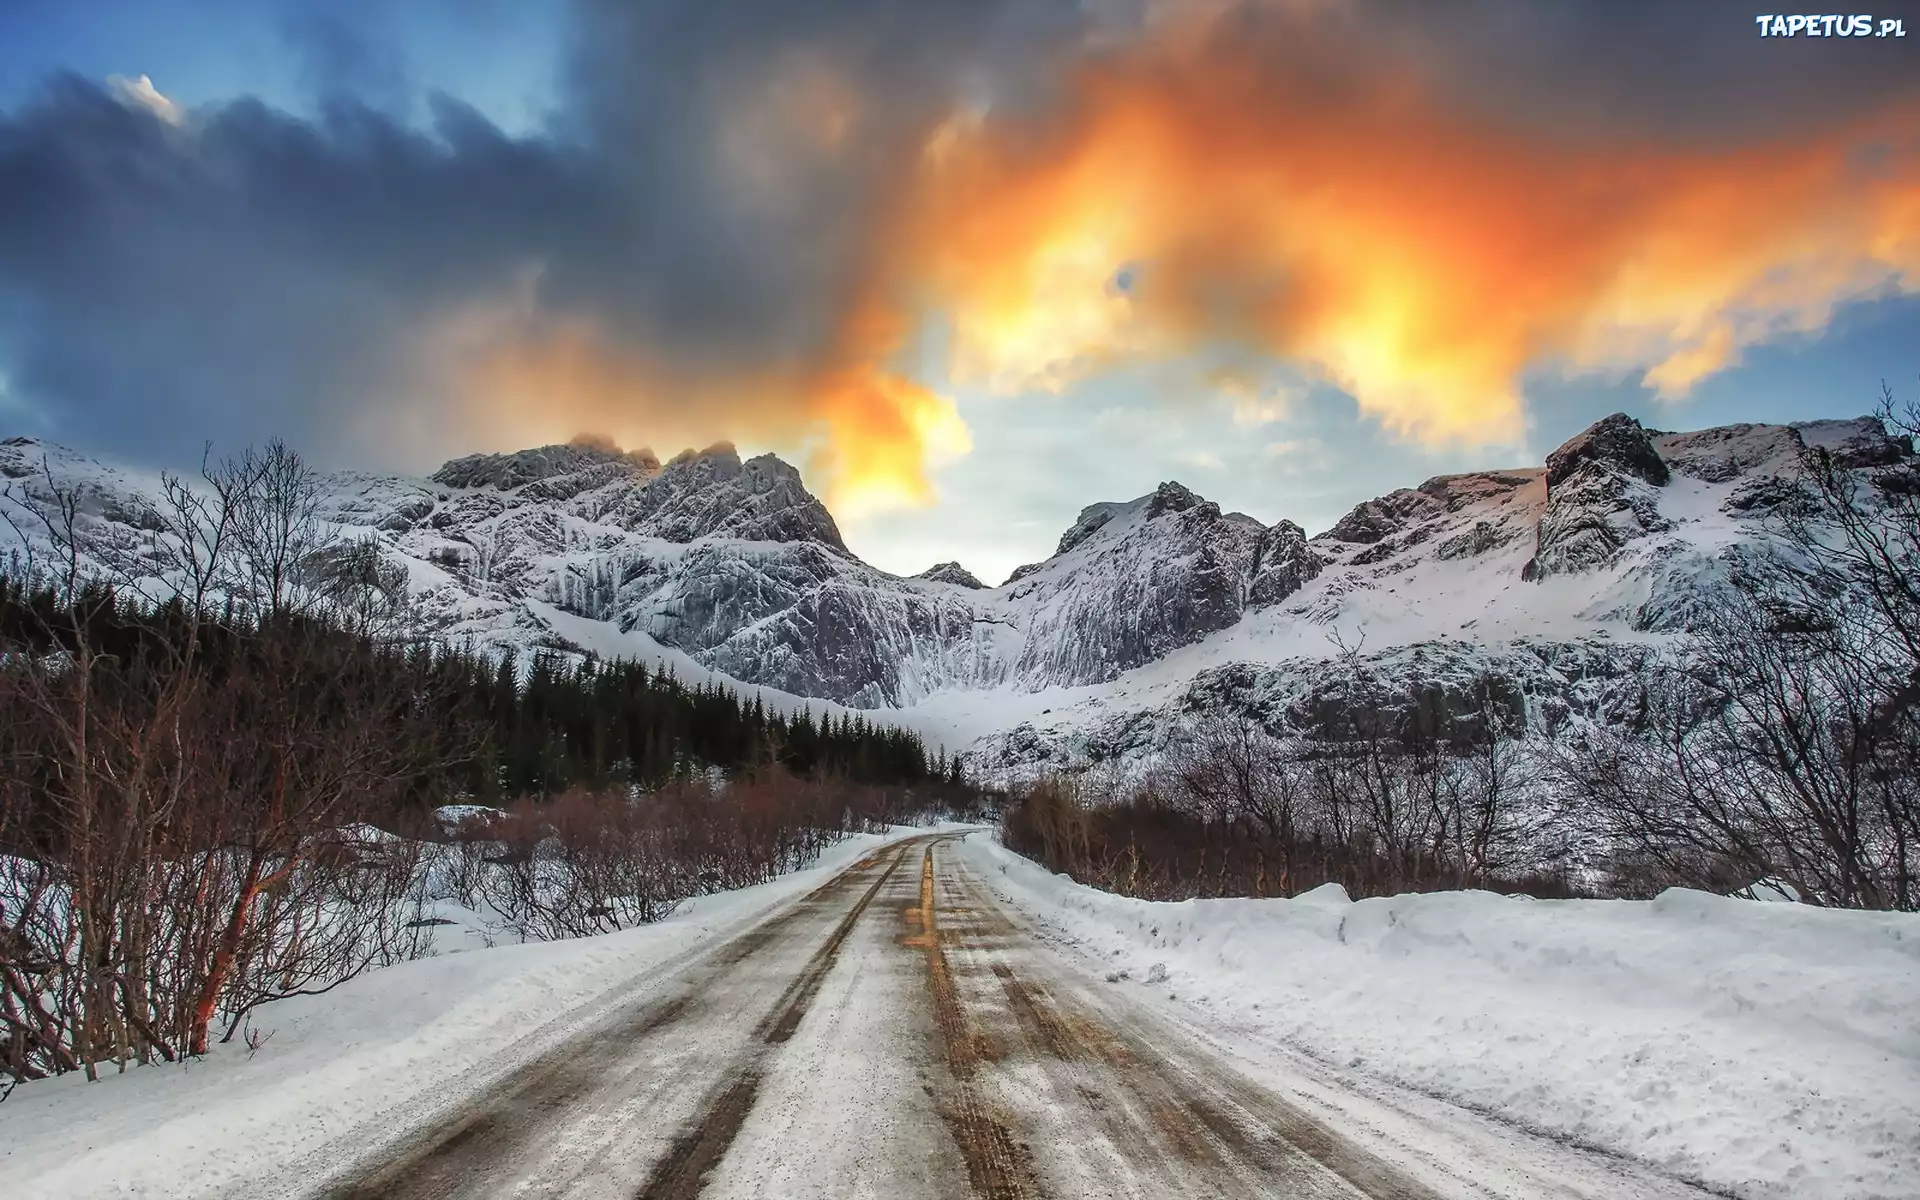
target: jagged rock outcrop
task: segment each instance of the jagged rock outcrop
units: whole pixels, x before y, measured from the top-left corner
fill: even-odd
[[[1322,563],[1309,545],[1303,529],[1292,521],[1281,520],[1268,529],[1259,546],[1255,565],[1248,588],[1246,607],[1250,609],[1266,607],[1285,601],[1319,573]]]
[[[952,561],[938,564],[912,577],[932,582],[950,584],[974,590],[982,590],[987,586],[957,562]]]
[[[711,536],[773,542],[817,542],[844,553],[845,547],[832,516],[806,489],[797,470],[770,454],[743,462],[730,444],[679,455],[663,467],[649,451],[622,452],[609,446],[576,442],[507,454],[477,455],[451,461],[431,476],[432,481],[462,494],[440,496],[449,506],[429,518],[441,529],[485,519],[511,508],[550,503],[586,520],[679,544]],[[421,519],[417,500],[406,512],[412,522]]]
[[[1382,497],[1362,502],[1340,519],[1324,536],[1332,540],[1367,545],[1373,545],[1426,519],[1439,515],[1444,510],[1432,497],[1417,489],[1401,489]]]
[[[1909,436],[1892,437],[1879,419],[1871,417],[1853,419],[1797,422],[1791,427],[1805,444],[1830,454],[1838,465],[1851,469],[1885,467],[1913,459],[1915,448]]]
[[[1055,556],[1065,555],[1103,528],[1117,515],[1125,511],[1127,506],[1121,503],[1101,502],[1084,508],[1074,524],[1065,531],[1056,546]],[[1014,577],[1018,577],[1020,572],[1030,573],[1045,563],[1034,563],[1017,569]]]
[[[1711,483],[1725,483],[1764,467],[1772,473],[1791,469],[1805,445],[1792,426],[1737,424],[1694,432],[1658,435],[1650,440],[1670,472]]]
[[[1517,500],[1521,490],[1537,482],[1543,472],[1531,470],[1477,472],[1431,478],[1416,488],[1401,489],[1357,506],[1315,541],[1325,558],[1358,567],[1395,561],[1405,564],[1404,552],[1439,539],[1438,557],[1449,559],[1473,557],[1507,545],[1520,535],[1516,513],[1525,506]],[[1471,528],[1462,528],[1458,515],[1470,509],[1477,518]]]
[[[1617,413],[1598,421],[1548,454],[1546,460],[1546,478],[1549,492],[1589,466],[1601,467],[1638,478],[1654,486],[1664,486],[1670,478],[1669,468],[1653,445],[1651,436],[1637,420],[1623,413]]]
[[[585,440],[501,454],[477,454],[449,461],[431,476],[432,481],[453,488],[486,487],[508,492],[531,484],[563,480],[568,484],[539,493],[540,498],[562,498],[619,478],[647,479],[659,473],[662,464],[647,449],[624,453],[609,444]]]
[[[832,515],[805,487],[798,470],[773,455],[764,454],[743,462],[729,445],[676,459],[645,487],[625,491],[597,517],[629,529],[678,542],[714,537],[773,542],[814,542],[844,553],[846,548]]]
[[[1670,471],[1639,422],[1623,413],[1602,419],[1546,456],[1547,505],[1538,526],[1535,556],[1525,568],[1525,579],[1534,580],[1602,567],[1629,541],[1673,527],[1660,511],[1657,489],[1669,483]]]
[[[1026,636],[1012,673],[1025,687],[1101,683],[1236,623],[1247,608],[1269,541],[1278,549],[1262,593],[1277,596],[1290,592],[1286,554],[1294,553],[1293,575],[1309,572],[1303,545],[1290,549],[1285,531],[1276,536],[1253,517],[1222,510],[1178,483],[1162,483],[1153,493],[1131,502],[1090,505],[1062,538],[1054,558],[1015,573],[1004,591],[1025,613]]]

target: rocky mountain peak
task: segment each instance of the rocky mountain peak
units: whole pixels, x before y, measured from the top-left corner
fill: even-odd
[[[678,454],[655,477],[613,496],[602,517],[620,526],[678,542],[689,542],[705,536],[725,536],[755,541],[820,543],[846,554],[846,548],[831,513],[806,488],[797,469],[770,453],[742,461],[732,445],[723,443],[703,451]]]
[[[1125,503],[1101,502],[1085,507],[1074,524],[1060,538],[1055,551],[1055,557],[1066,554],[1108,524],[1128,507]],[[1009,578],[1017,578],[1042,564],[1029,564],[1028,567],[1018,569],[1015,575]]]
[[[1415,488],[1401,489],[1358,505],[1311,543],[1325,562],[1379,570],[1384,575],[1394,574],[1429,554],[1440,559],[1479,558],[1533,532],[1539,506],[1527,498],[1541,493],[1535,486],[1545,472],[1539,468],[1472,472],[1432,477]],[[1433,543],[1431,551],[1416,549]]]
[[[1160,484],[1148,499],[1145,512],[1149,519],[1166,512],[1184,512],[1208,502],[1178,482],[1168,481]]]
[[[938,564],[912,577],[932,582],[950,584],[976,590],[985,589],[986,585],[955,560]]]
[[[1764,466],[1778,469],[1792,465],[1805,445],[1798,434],[1788,426],[1741,423],[1694,432],[1660,435],[1653,444],[1673,473],[1712,483],[1726,482]]]
[[[1618,412],[1600,420],[1549,454],[1546,460],[1547,502],[1537,527],[1535,557],[1525,566],[1523,577],[1530,580],[1590,570],[1609,563],[1629,543],[1647,535],[1671,530],[1673,523],[1662,514],[1657,492],[1671,481],[1671,472],[1649,432],[1634,418]]]
[[[699,464],[708,464],[712,469],[727,472],[742,465],[736,447],[730,441],[719,441],[703,449],[685,448],[669,460],[668,467],[683,469],[698,469]],[[781,462],[773,455],[764,455],[776,462]]]
[[[1838,465],[1850,468],[1890,466],[1915,454],[1911,439],[1890,437],[1880,418],[1870,416],[1851,419],[1798,422],[1791,427],[1805,445],[1829,453]]]
[[[1236,623],[1249,608],[1278,603],[1318,572],[1319,564],[1298,526],[1284,521],[1270,528],[1246,514],[1230,513],[1176,482],[1167,482],[1131,502],[1090,504],[1063,536],[1052,559],[1017,569],[1005,584],[1004,599],[1026,609],[1026,634],[1011,673],[1024,686],[1099,684]]]
[[[1443,506],[1432,497],[1415,489],[1402,489],[1385,496],[1362,502],[1344,516],[1322,536],[1336,541],[1368,545],[1377,543],[1413,523],[1433,517],[1443,511]]]
[[[660,472],[661,464],[649,449],[623,452],[609,442],[598,439],[580,439],[570,442],[505,453],[471,455],[448,461],[430,477],[433,481],[449,487],[470,488],[487,487],[505,491],[566,476],[592,475],[603,481],[621,474],[644,479]]]
[[[1246,605],[1249,609],[1267,607],[1288,599],[1309,581],[1318,575],[1324,564],[1311,548],[1303,529],[1293,521],[1281,520],[1265,530],[1248,583]]]
[[[541,525],[541,542],[560,550],[565,538],[553,519],[567,517],[669,542],[690,543],[705,537],[729,537],[750,541],[817,544],[848,554],[836,524],[822,503],[806,489],[797,469],[768,453],[743,462],[730,443],[681,453],[663,466],[649,451],[624,452],[604,441],[584,440],[504,454],[476,455],[450,461],[430,478],[443,489],[460,489],[452,495],[413,483],[369,477],[335,495],[335,520],[368,524],[399,535],[424,525],[441,538],[461,545],[495,538],[494,522],[504,519],[516,527]]]
[[[1615,413],[1596,422],[1549,454],[1546,459],[1548,489],[1563,483],[1588,463],[1606,466],[1656,486],[1664,486],[1670,479],[1668,467],[1654,446],[1650,435],[1637,420],[1623,413]]]

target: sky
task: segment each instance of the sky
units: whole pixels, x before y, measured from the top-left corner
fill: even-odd
[[[1530,463],[1596,418],[1623,410],[1660,429],[1861,415],[1885,383],[1920,400],[1920,2],[1876,6],[1912,29],[1908,38],[1760,38],[1753,5],[1566,0],[926,0],[87,0],[0,0],[0,426],[125,461],[168,466],[279,435],[325,466],[426,472],[448,457],[597,435],[662,455],[722,441],[795,461],[863,558],[903,574],[955,559],[989,582],[1047,554],[1081,508],[1178,480],[1227,508],[1320,531],[1358,501],[1441,473]]]

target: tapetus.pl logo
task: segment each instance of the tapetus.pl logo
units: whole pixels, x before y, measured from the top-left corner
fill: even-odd
[[[1906,36],[1903,18],[1876,18],[1869,14],[1811,14],[1789,15],[1763,14],[1754,18],[1760,37],[1822,37],[1881,38]]]

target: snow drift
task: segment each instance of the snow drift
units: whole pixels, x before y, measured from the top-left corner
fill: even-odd
[[[1461,891],[1352,901],[1333,884],[1290,900],[1139,901],[1085,888],[975,835],[962,850],[989,884],[1053,937],[1076,946],[1117,986],[1150,988],[1254,1038],[1271,1040],[1339,1068],[1376,1074],[1549,1134],[1640,1160],[1747,1200],[1856,1200],[1915,1196],[1920,1163],[1920,915],[1826,910],[1672,890],[1651,901],[1540,901]]]

